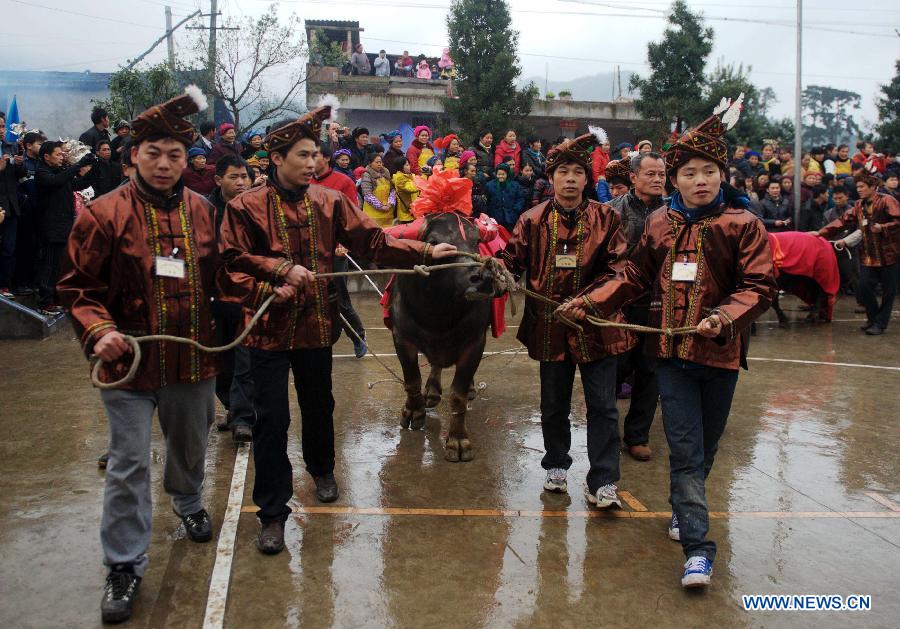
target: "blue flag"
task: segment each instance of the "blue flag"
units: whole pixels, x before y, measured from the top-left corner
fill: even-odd
[[[6,142],[13,143],[17,141],[18,135],[12,131],[12,126],[19,123],[20,119],[17,105],[16,96],[14,95],[11,104],[7,113],[6,124],[7,122],[5,140]]]

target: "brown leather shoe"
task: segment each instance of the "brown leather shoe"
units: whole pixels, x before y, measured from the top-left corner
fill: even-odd
[[[636,445],[628,446],[628,452],[635,460],[642,461],[649,461],[651,458],[651,450],[647,444]]]
[[[258,534],[257,543],[257,547],[260,552],[264,554],[279,554],[284,548],[284,523],[279,521],[263,523]]]

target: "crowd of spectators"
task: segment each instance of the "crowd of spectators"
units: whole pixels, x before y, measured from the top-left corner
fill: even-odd
[[[374,76],[385,77],[393,76],[429,80],[449,80],[457,77],[457,71],[455,65],[450,56],[449,48],[444,47],[441,57],[436,59],[430,59],[422,53],[413,59],[408,50],[404,50],[402,55],[388,55],[384,49],[380,50],[376,56],[366,53],[362,44],[357,44],[349,60],[342,69],[342,73],[348,75]]]

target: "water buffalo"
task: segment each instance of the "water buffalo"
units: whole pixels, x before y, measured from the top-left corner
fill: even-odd
[[[441,370],[456,366],[450,399],[451,419],[445,444],[445,458],[450,461],[470,461],[473,457],[472,446],[466,429],[465,420],[469,390],[483,355],[491,310],[491,298],[494,292],[493,274],[488,270],[475,266],[469,268],[441,270],[433,272],[427,277],[412,275],[397,276],[390,306],[394,346],[402,367],[407,397],[401,416],[403,428],[419,429],[424,428],[426,409],[435,407],[442,398]],[[444,242],[456,245],[460,251],[478,253],[479,230],[472,219],[457,213],[442,213],[428,216],[419,233],[420,239],[433,244]],[[423,393],[418,359],[419,352],[425,355],[432,368]],[[465,261],[469,258],[460,257],[457,261]]]

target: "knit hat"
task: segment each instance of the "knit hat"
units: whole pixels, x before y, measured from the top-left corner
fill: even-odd
[[[616,146],[614,150],[617,152],[621,151],[623,149],[627,149],[631,150],[632,149],[632,145],[630,143],[626,142],[622,142]]]
[[[218,132],[220,136],[224,135],[228,130],[234,130],[235,126],[233,124],[225,122],[227,123],[221,123],[218,129]]]
[[[726,132],[735,126],[739,119],[744,97],[742,92],[734,102],[729,99],[723,98],[714,110],[712,115],[696,127],[688,130],[672,145],[665,155],[667,174],[673,175],[681,165],[693,158],[697,157],[714,162],[723,170],[727,169],[728,155],[728,146],[722,138]]]
[[[114,131],[118,131],[123,128],[131,128],[131,126],[129,122],[125,120],[121,120],[116,123],[116,124],[114,128]]]
[[[591,173],[592,154],[597,142],[597,137],[589,132],[574,139],[568,139],[552,149],[548,152],[546,163],[546,172],[551,175],[558,166],[567,163],[574,163],[583,167],[587,172]]]
[[[264,140],[264,146],[270,151],[289,147],[304,138],[314,140],[316,147],[320,145],[321,130],[323,122],[331,117],[331,106],[322,106],[314,109],[301,116],[297,120],[270,132]]]
[[[347,149],[340,149],[334,152],[332,157],[335,162],[341,155],[345,155],[351,158],[352,160],[352,153]]]
[[[649,146],[652,151],[653,146],[651,141],[649,140],[641,140],[636,144],[635,149],[635,150],[640,151],[641,147],[645,144]]]
[[[434,139],[433,143],[436,148],[446,150],[454,139],[458,140],[459,139],[457,135],[452,133],[447,135],[442,138]]]
[[[136,145],[151,137],[159,135],[174,138],[189,147],[193,141],[193,125],[184,118],[207,108],[207,101],[200,89],[194,85],[190,85],[185,88],[185,93],[167,101],[162,104],[153,106],[140,114],[131,122],[131,135]]]
[[[505,172],[508,176],[510,176],[512,170],[508,164],[504,163],[500,163],[494,168],[495,173],[501,171],[501,170]]]
[[[752,151],[746,151],[744,154],[744,158],[748,158],[754,156],[758,158],[758,159],[762,159],[760,153],[750,150]]]
[[[399,136],[403,136],[399,130],[395,130],[382,134],[381,137],[385,140],[390,143],[393,139]]]
[[[466,150],[461,153],[459,160],[460,167],[464,167],[468,160],[476,156],[474,152],[470,150]]]
[[[245,139],[249,142],[252,138],[257,136],[264,137],[265,135],[264,131],[257,129],[255,129],[250,131],[245,134]]]
[[[252,157],[259,159],[267,159],[270,157],[269,156],[268,152],[264,150],[260,150],[260,151],[255,152]]]
[[[352,138],[355,139],[364,134],[369,136],[369,130],[364,127],[358,127],[353,129],[352,134]]]
[[[206,152],[202,148],[195,147],[188,149],[188,159],[190,160],[198,156],[202,156],[206,157]]]
[[[431,129],[425,125],[419,125],[413,129],[414,138],[417,139],[421,131],[427,131],[430,138],[432,135]]]

